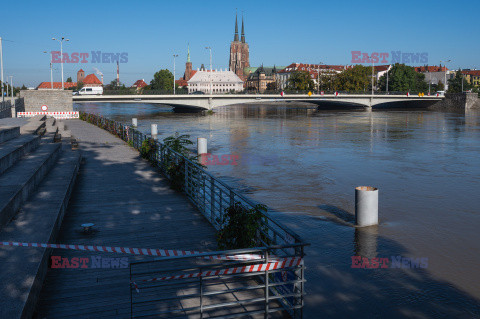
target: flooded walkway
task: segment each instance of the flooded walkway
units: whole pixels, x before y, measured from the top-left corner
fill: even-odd
[[[167,180],[153,169],[148,162],[139,159],[138,152],[119,139],[99,128],[79,120],[66,122],[70,130],[77,139],[84,158],[73,194],[57,242],[68,244],[81,244],[143,248],[216,250],[215,230],[189,202],[185,196],[170,189]],[[57,269],[49,268],[37,308],[36,318],[130,318],[130,299],[129,268],[115,268]],[[87,258],[128,257],[128,262],[143,260],[150,257],[137,257],[107,253],[98,253],[69,250],[54,250],[52,256]],[[85,234],[81,226],[85,223],[94,223],[94,231]]]

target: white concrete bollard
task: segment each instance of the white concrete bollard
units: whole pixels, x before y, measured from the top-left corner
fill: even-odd
[[[197,138],[197,153],[198,155],[208,153],[207,148],[207,139],[205,138]]]
[[[154,138],[156,138],[158,134],[158,131],[157,124],[151,124],[151,136]]]
[[[360,186],[355,188],[355,211],[356,225],[361,227],[365,226],[378,225],[378,189],[374,187],[368,186]]]
[[[132,118],[132,125],[133,127],[137,127],[137,118]]]

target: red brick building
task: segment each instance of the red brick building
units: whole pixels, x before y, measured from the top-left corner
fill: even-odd
[[[248,74],[245,74],[245,68],[250,67],[249,58],[249,47],[245,40],[244,23],[242,16],[242,24],[241,37],[239,41],[238,28],[237,17],[236,15],[235,24],[235,30],[234,39],[231,43],[230,50],[229,69],[232,71],[245,82],[247,78]]]

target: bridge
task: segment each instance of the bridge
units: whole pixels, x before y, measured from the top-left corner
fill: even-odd
[[[444,99],[444,97],[430,96],[406,95],[373,95],[351,94],[341,94],[309,95],[305,94],[299,95],[286,95],[282,97],[278,94],[264,94],[260,95],[238,94],[212,95],[196,95],[90,95],[74,96],[72,101],[79,102],[132,102],[153,103],[170,106],[176,109],[205,110],[211,110],[217,107],[240,104],[254,104],[284,102],[303,102],[315,104],[319,106],[346,106],[372,108],[395,104],[399,105],[412,104],[416,106],[420,103],[426,107],[430,106]]]

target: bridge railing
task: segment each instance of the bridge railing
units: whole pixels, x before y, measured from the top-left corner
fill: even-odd
[[[148,156],[151,163],[169,179],[173,187],[184,192],[190,200],[206,218],[217,230],[221,229],[226,219],[227,210],[234,205],[238,206],[245,210],[256,210],[257,204],[240,193],[236,190],[205,170],[201,164],[175,151],[158,140],[154,140],[147,135],[128,125],[97,115],[80,112],[80,119],[84,120],[100,127],[119,137],[133,147],[141,152],[149,148]],[[268,212],[261,212],[262,216],[255,237],[256,247],[266,247],[265,251],[278,257],[298,257],[304,259],[304,248],[307,244],[294,232],[284,225],[274,219]],[[295,286],[294,294],[298,294],[294,301],[287,302],[285,298],[278,298],[278,302],[294,317],[299,317],[303,303],[304,289],[303,285],[304,277],[304,266],[303,262],[293,270],[294,279],[299,281]],[[270,293],[280,296],[280,292],[275,289]],[[281,281],[281,277],[274,280]]]

